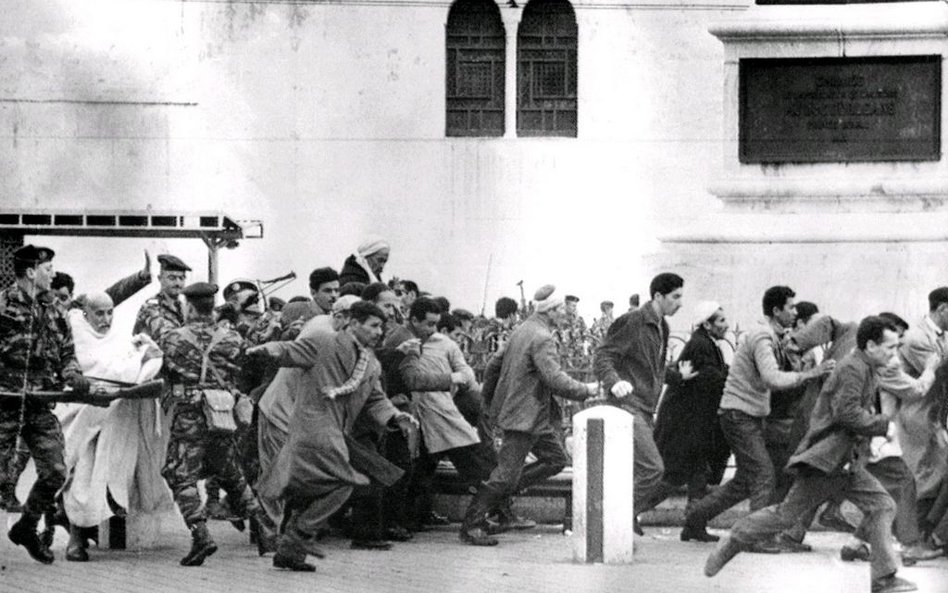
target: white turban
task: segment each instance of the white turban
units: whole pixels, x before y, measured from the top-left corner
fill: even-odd
[[[379,236],[370,236],[359,245],[357,251],[359,256],[367,257],[381,251],[390,249],[390,246],[388,242]]]
[[[536,310],[540,313],[545,313],[565,304],[564,297],[555,293],[556,289],[554,285],[544,285],[535,292],[534,299],[536,302]]]
[[[693,325],[697,327],[714,316],[721,308],[720,304],[714,301],[702,301],[696,306],[693,321]]]

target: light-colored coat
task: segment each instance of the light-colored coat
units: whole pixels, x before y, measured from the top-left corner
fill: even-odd
[[[940,395],[948,386],[943,379],[937,379],[924,396],[916,399],[902,398],[896,422],[904,460],[915,475],[918,494],[920,498],[934,495],[946,473],[948,461],[948,445],[945,440],[944,430],[929,416]],[[948,337],[926,316],[921,322],[905,333],[899,352],[906,372],[913,378],[918,378],[922,373],[929,358],[933,355],[944,357],[948,348]]]
[[[358,349],[354,340],[347,332],[320,331],[292,342],[270,343],[265,346],[281,366],[305,369],[298,381],[298,392],[293,415],[290,420],[288,440],[270,469],[271,475],[262,477],[260,484],[266,496],[298,495],[309,496],[337,488],[341,483],[351,485],[368,485],[369,479],[352,467],[345,438],[351,431],[358,415],[364,414],[383,427],[397,412],[382,390],[380,382],[381,368],[374,354],[370,354],[369,365],[362,380],[353,393],[332,399],[325,395],[326,390],[342,385],[353,373],[358,357]]]
[[[445,390],[412,391],[412,411],[420,423],[425,444],[430,453],[437,453],[451,449],[476,444],[480,442],[477,432],[463,417],[453,400],[452,388]],[[460,348],[451,340],[442,334],[435,333],[421,345],[421,355],[409,355],[400,363],[400,370],[408,385],[412,386],[411,376],[427,374],[447,375],[449,381],[452,372],[463,372],[467,378],[467,385],[473,386],[477,385],[474,372],[465,360]]]

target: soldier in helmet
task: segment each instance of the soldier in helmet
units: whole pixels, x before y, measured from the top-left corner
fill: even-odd
[[[75,355],[72,335],[69,326],[48,295],[54,275],[53,262],[54,252],[50,248],[25,245],[14,252],[15,284],[0,292],[0,390],[21,393],[38,390],[57,390],[68,384],[76,392],[89,392],[89,381],[81,375]],[[53,554],[37,534],[36,528],[41,514],[53,509],[55,496],[65,482],[64,440],[60,424],[52,412],[50,404],[15,397],[0,399],[0,460],[12,459],[18,438],[23,438],[36,465],[38,476],[25,503],[21,517],[8,533],[9,539],[15,544],[24,546],[35,560],[48,564],[54,562]]]
[[[170,441],[162,474],[170,487],[176,503],[192,535],[192,548],[181,561],[182,566],[198,566],[218,549],[206,528],[207,514],[197,489],[197,481],[214,475],[227,493],[232,509],[257,523],[258,549],[261,554],[271,550],[273,525],[262,511],[237,462],[234,432],[213,431],[205,412],[205,401],[212,391],[229,391],[235,398],[233,412],[242,424],[249,424],[252,406],[248,397],[236,390],[236,379],[245,344],[234,329],[214,325],[213,312],[217,285],[200,282],[189,286],[183,290],[189,306],[189,314],[185,326],[165,332],[161,345],[165,355],[165,367],[173,383]]]

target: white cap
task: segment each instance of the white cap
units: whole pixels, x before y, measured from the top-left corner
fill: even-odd
[[[715,313],[721,309],[720,304],[714,301],[702,301],[697,304],[694,315],[693,324],[696,328],[716,314]]]

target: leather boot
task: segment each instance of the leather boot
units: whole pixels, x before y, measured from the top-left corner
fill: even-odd
[[[189,553],[179,562],[183,566],[198,566],[202,565],[205,559],[217,551],[217,547],[210,535],[207,529],[205,521],[199,521],[190,526],[192,538],[192,545]]]
[[[273,567],[300,572],[315,572],[316,566],[306,562],[306,553],[300,544],[299,540],[293,533],[285,533],[279,537],[275,555],[273,558]]]
[[[255,542],[260,556],[277,551],[277,541],[276,526],[263,509],[259,509],[254,511],[250,518],[251,532],[255,534]]]
[[[498,498],[495,494],[482,485],[472,499],[463,519],[459,534],[459,538],[462,542],[477,546],[494,546],[498,544],[498,540],[490,535],[487,530],[488,526],[486,518],[488,513],[494,505]]]
[[[31,557],[37,561],[46,564],[51,564],[54,560],[54,556],[47,546],[41,541],[36,531],[39,519],[39,515],[27,512],[24,512],[21,517],[12,527],[8,533],[8,537],[14,544],[24,546]]]
[[[69,530],[69,540],[66,548],[66,552],[65,556],[67,561],[78,562],[89,562],[89,557],[86,546],[86,539],[83,534],[81,528],[72,525]]]

